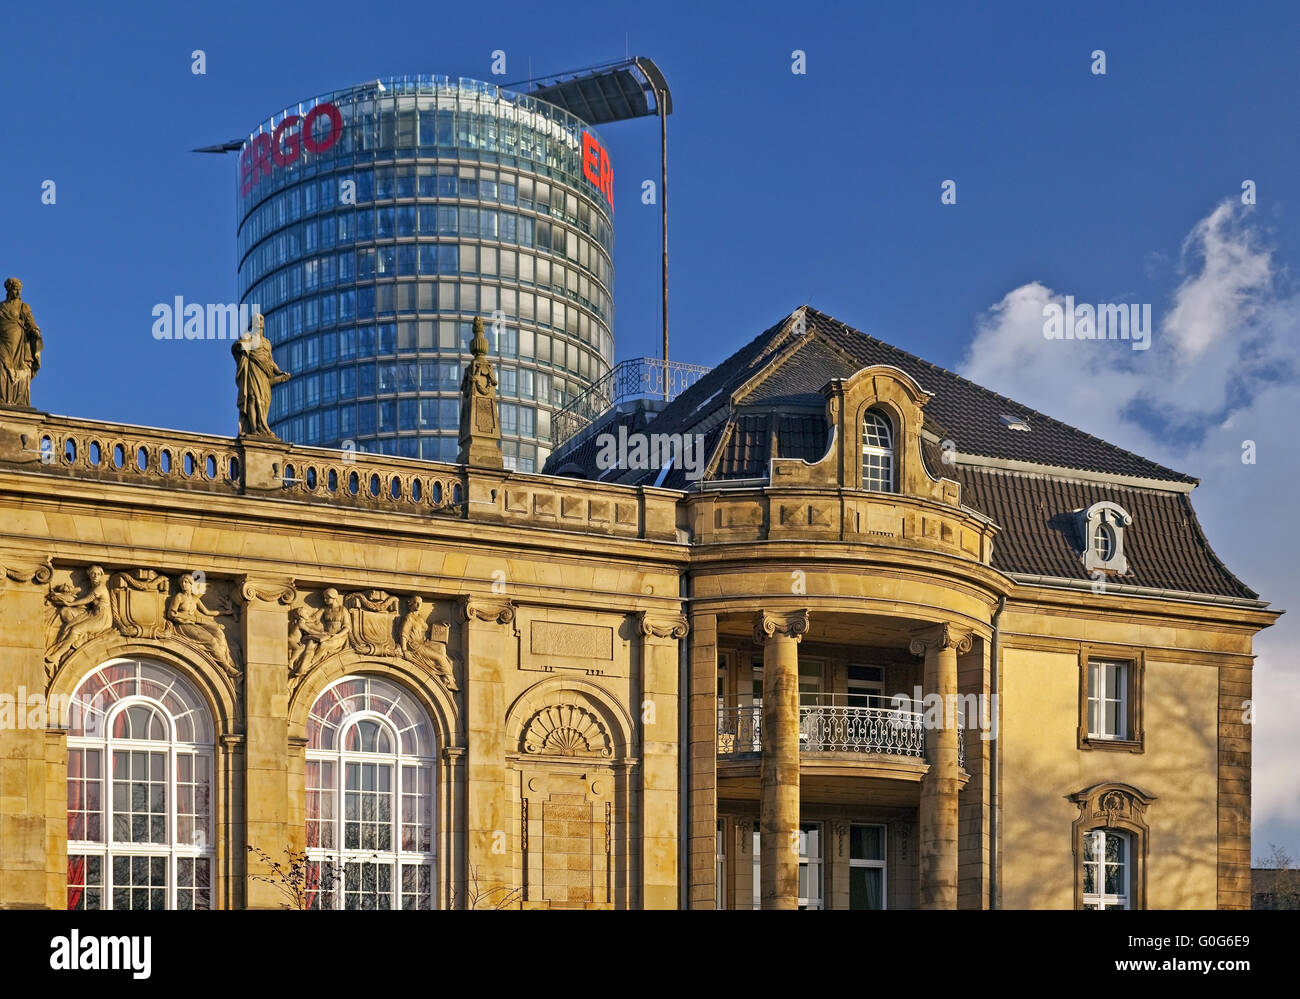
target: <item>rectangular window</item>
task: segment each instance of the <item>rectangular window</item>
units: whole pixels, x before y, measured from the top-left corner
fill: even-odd
[[[886,908],[886,878],[885,827],[881,825],[864,825],[852,824],[850,830],[849,909],[882,910]]]
[[[1096,655],[1103,649],[1084,646],[1080,653],[1080,687],[1079,748],[1143,752],[1142,711],[1142,693],[1144,668],[1144,656],[1141,649],[1118,650],[1113,647],[1105,647],[1103,655]]]
[[[1127,739],[1126,722],[1126,682],[1127,664],[1119,662],[1099,661],[1090,661],[1088,667],[1088,738],[1115,739]]]

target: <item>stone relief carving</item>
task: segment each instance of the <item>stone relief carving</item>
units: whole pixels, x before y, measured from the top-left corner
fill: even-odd
[[[441,679],[447,688],[454,691],[458,689],[454,677],[454,663],[447,651],[447,644],[450,638],[450,622],[429,622],[429,610],[423,609],[423,598],[411,595],[408,599],[408,611],[402,621],[399,638],[401,652],[404,658],[421,666]]]
[[[322,593],[323,608],[319,611],[305,605],[290,610],[290,678],[298,677],[329,657],[348,646],[350,637],[350,622],[342,597],[336,589],[330,588]]]
[[[319,611],[306,604],[291,608],[289,642],[290,679],[297,678],[335,654],[350,649],[360,655],[402,658],[423,669],[453,691],[458,689],[455,679],[455,663],[447,650],[451,626],[449,621],[429,621],[431,609],[420,596],[408,597],[406,614],[401,614],[401,602],[398,597],[379,590],[343,594],[331,587],[322,593],[323,606]]]
[[[237,617],[237,608],[227,598],[215,609],[209,609],[203,605],[202,598],[206,589],[206,581],[195,573],[179,577],[180,591],[167,600],[165,613],[167,622],[178,635],[199,646],[232,677],[237,677],[240,671],[236,665],[224,630],[215,620],[222,615]]]
[[[51,588],[47,600],[57,608],[58,630],[53,644],[49,646],[46,656],[47,676],[52,677],[55,669],[77,648],[89,641],[113,630],[113,621],[107,574],[100,566],[92,566],[85,570],[90,592],[83,596],[78,596],[78,588],[69,582]]]
[[[398,598],[378,589],[362,593],[352,593],[344,598],[344,605],[350,612],[352,647],[362,654],[397,657],[400,651],[393,635],[394,621],[399,609]]]
[[[591,756],[605,758],[613,757],[612,744],[608,731],[595,714],[583,707],[573,704],[559,704],[546,707],[535,713],[524,728],[521,744],[523,752],[530,754],[547,754],[561,756]]]
[[[172,639],[192,647],[232,677],[239,677],[237,644],[233,649],[218,618],[238,618],[238,608],[222,595],[211,609],[203,603],[208,585],[201,571],[180,576],[176,594],[172,592],[172,578],[151,569],[139,568],[110,575],[97,564],[86,569],[87,593],[70,581],[51,586],[46,599],[55,609],[47,638],[46,671],[48,680],[74,651],[94,639],[113,632],[127,638]]]
[[[1071,795],[1070,799],[1078,805],[1080,810],[1079,820],[1089,825],[1101,824],[1108,828],[1112,828],[1128,824],[1143,825],[1146,809],[1156,797],[1124,785],[1107,784],[1097,786]]]

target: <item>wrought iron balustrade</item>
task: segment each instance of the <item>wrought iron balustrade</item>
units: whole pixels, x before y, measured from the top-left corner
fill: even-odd
[[[857,752],[927,759],[925,713],[893,707],[893,699],[864,695],[803,694],[799,710],[800,752]],[[718,756],[730,756],[762,752],[762,703],[718,707]],[[964,729],[957,725],[959,767],[965,764]]]

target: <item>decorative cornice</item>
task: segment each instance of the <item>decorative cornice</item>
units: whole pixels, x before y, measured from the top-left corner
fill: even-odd
[[[651,618],[650,612],[643,611],[637,614],[637,624],[638,632],[641,636],[650,637],[681,639],[689,633],[689,625],[685,615]]]
[[[807,609],[790,612],[775,613],[760,611],[756,617],[754,631],[754,640],[758,645],[773,637],[783,637],[799,641],[808,630],[810,621],[810,615]]]
[[[972,646],[972,633],[945,622],[914,634],[909,643],[910,654],[921,656],[930,650],[941,651],[952,648],[961,653],[968,652]]]
[[[487,601],[465,596],[460,599],[461,611],[467,621],[477,620],[497,624],[509,624],[515,619],[515,605],[510,601]]]
[[[259,577],[245,576],[239,580],[239,591],[242,598],[248,603],[256,601],[275,602],[285,606],[291,605],[298,596],[293,579],[268,579]]]

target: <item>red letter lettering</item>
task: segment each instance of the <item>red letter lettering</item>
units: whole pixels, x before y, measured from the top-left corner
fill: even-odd
[[[288,149],[284,149],[283,140],[284,133],[289,129],[298,124],[301,119],[296,115],[288,115],[275,129],[272,136],[271,157],[276,166],[285,167],[293,163],[300,155],[300,137],[297,132],[291,133],[289,137]]]
[[[250,193],[253,186],[252,145],[248,143],[243,150],[240,157],[241,195],[246,196]]]
[[[302,143],[308,152],[319,153],[326,151],[336,143],[341,136],[343,124],[341,113],[331,102],[316,106],[306,117],[302,126]],[[319,140],[315,138],[313,126],[321,114],[329,118],[330,128],[327,134]]]
[[[270,155],[271,151],[271,137],[264,133],[260,133],[252,140],[252,167],[253,183],[257,183],[264,177],[269,177],[271,173]]]
[[[591,183],[599,188],[601,184],[597,172],[597,155],[600,148],[590,133],[584,132],[582,138],[582,163],[584,175]]]
[[[600,150],[600,181],[598,185],[605,195],[612,209],[614,203],[613,196],[613,174],[611,162],[603,146]]]

